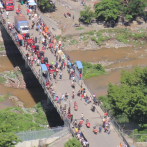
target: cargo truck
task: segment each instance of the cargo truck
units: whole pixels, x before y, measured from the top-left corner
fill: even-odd
[[[6,10],[6,11],[10,10],[14,10],[14,5],[13,0],[2,0],[3,3]]]
[[[20,34],[24,34],[29,33],[29,25],[28,21],[25,16],[21,14],[22,15],[14,16],[14,22],[15,28]]]

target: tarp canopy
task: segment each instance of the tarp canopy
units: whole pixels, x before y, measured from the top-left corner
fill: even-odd
[[[19,40],[23,40],[23,38],[21,34],[17,34]]]
[[[33,6],[38,5],[34,2],[30,2],[29,5]]]
[[[47,66],[45,64],[41,64],[42,73],[43,72],[48,71]]]
[[[30,2],[28,3],[33,2],[34,2],[34,0],[27,0],[27,2]]]
[[[3,6],[1,2],[0,3],[0,8],[3,8]]]
[[[83,67],[82,63],[80,62],[82,61],[75,61],[77,65],[78,69],[82,69]]]

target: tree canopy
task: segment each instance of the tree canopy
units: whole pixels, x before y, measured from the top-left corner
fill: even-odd
[[[9,133],[0,133],[0,146],[3,147],[14,147],[17,143],[21,141],[22,140],[19,140],[17,136],[15,134]]]
[[[84,6],[84,10],[82,11],[80,11],[80,16],[84,22],[89,24],[94,17],[95,17],[95,13],[93,11],[92,12],[88,6]]]
[[[48,10],[49,11],[50,10],[54,7],[56,6],[52,4],[51,5],[50,0],[38,0],[38,5],[43,11],[47,11]]]
[[[137,16],[143,13],[145,9],[146,5],[146,1],[144,0],[121,0],[121,4],[122,8],[121,6],[122,15],[124,15],[127,20],[133,19],[132,18]]]
[[[71,138],[73,139],[69,139],[64,145],[64,147],[81,147],[81,143],[75,138]]]
[[[108,92],[108,96],[109,108],[111,111],[115,116],[124,114],[128,117],[130,121],[135,122],[139,124],[145,124],[147,120],[147,68],[145,68],[141,69],[140,67],[136,67],[133,72],[131,72],[123,70],[122,72],[121,81],[121,86],[109,84]]]
[[[102,0],[102,1],[96,4],[95,9],[96,17],[103,17],[106,21],[109,20],[116,20],[120,12],[120,5],[119,1],[113,0]]]

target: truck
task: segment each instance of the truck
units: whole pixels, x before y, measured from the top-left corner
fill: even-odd
[[[9,10],[14,10],[14,5],[13,0],[2,0],[4,6],[7,12]]]
[[[29,33],[29,23],[25,16],[21,14],[21,15],[14,16],[14,25],[16,30],[21,34],[25,34]]]

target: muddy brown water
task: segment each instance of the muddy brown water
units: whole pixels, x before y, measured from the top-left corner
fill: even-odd
[[[71,59],[75,61],[77,60],[95,63],[101,62],[107,70],[108,69],[113,69],[105,75],[101,75],[97,77],[93,77],[86,80],[85,81],[92,93],[94,93],[98,96],[107,94],[107,87],[109,83],[111,83],[116,84],[120,82],[121,73],[122,69],[131,70],[133,69],[133,67],[138,65],[141,66],[146,66],[147,64],[147,46],[142,46],[140,47],[135,47],[129,48],[131,47],[121,48],[105,48],[92,51],[74,51],[66,52],[70,57]],[[106,63],[110,63],[109,65]]]
[[[36,103],[36,101],[34,99],[35,96],[35,99],[44,99],[41,93],[41,92],[40,88],[29,88],[29,90],[27,89],[17,89],[6,87],[2,84],[0,84],[0,94],[3,95],[8,94],[8,93],[12,95],[17,96],[21,101],[25,103],[25,107],[33,107]],[[0,59],[0,72],[7,71],[15,69],[14,68],[12,64],[7,56],[1,56]],[[10,103],[8,103],[8,106],[10,106]],[[13,104],[14,105],[12,102],[11,105]],[[31,94],[30,92],[31,90]]]

